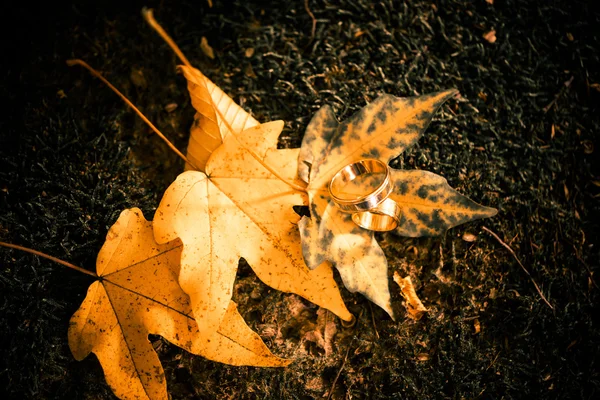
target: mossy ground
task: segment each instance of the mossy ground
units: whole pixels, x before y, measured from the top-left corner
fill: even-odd
[[[4,15],[0,94],[3,102],[0,124],[0,240],[30,246],[91,270],[108,229],[123,208],[138,206],[151,219],[162,193],[184,166],[115,95],[81,68],[67,68],[65,59],[82,57],[122,90],[180,148],[185,148],[193,114],[183,78],[175,73],[176,56],[143,21],[139,10],[148,5],[191,61],[260,121],[283,119],[286,123],[280,142],[283,147],[298,146],[309,119],[320,106],[330,103],[342,120],[382,93],[409,96],[455,87],[463,96],[447,103],[418,145],[397,159],[399,167],[425,169],[445,176],[453,187],[476,201],[500,209],[496,217],[454,228],[441,238],[409,239],[380,235],[392,272],[410,273],[429,312],[419,323],[406,318],[397,286],[389,279],[398,322],[360,296],[343,291],[350,310],[360,317],[356,327],[345,328],[338,322],[331,355],[304,334],[317,326],[317,310],[308,303],[265,287],[242,261],[234,295],[244,316],[275,353],[296,359],[288,369],[235,368],[193,357],[156,337],[152,339],[166,371],[170,393],[174,399],[201,398],[317,399],[329,390],[343,363],[333,399],[527,398],[597,398],[600,392],[599,362],[600,330],[593,310],[598,308],[599,209],[600,51],[599,13],[586,1],[423,1],[308,1],[317,22],[315,36],[311,39],[311,19],[302,2],[216,1],[212,10],[203,2],[107,1],[101,7],[90,3],[11,4]],[[92,356],[80,363],[73,359],[67,345],[68,320],[84,298],[90,277],[16,251],[0,249],[0,387],[4,398],[69,399],[112,398],[97,360]],[[481,227],[485,226],[498,234],[512,248],[555,309],[546,306],[512,255]],[[200,49],[202,35],[214,49],[217,58],[210,60]],[[497,41],[490,44],[482,35],[495,29]],[[475,241],[462,240],[465,233],[475,234]],[[178,107],[169,113],[165,106],[174,103]]]

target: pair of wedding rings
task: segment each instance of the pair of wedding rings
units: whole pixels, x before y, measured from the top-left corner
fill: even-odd
[[[336,173],[330,182],[328,187],[330,195],[334,203],[340,210],[352,214],[352,221],[362,228],[374,231],[389,231],[395,229],[399,223],[401,211],[396,202],[389,197],[394,187],[387,164],[375,159],[363,159],[346,166]],[[372,179],[369,181],[365,181],[357,188],[350,190],[351,183],[356,181],[360,177]],[[371,187],[364,193],[365,182]]]

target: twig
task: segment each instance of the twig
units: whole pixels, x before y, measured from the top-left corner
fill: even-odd
[[[368,306],[369,305],[372,322],[375,333],[377,339],[380,339],[380,336],[377,329],[375,318],[372,307],[371,302],[368,302]]]
[[[548,105],[543,108],[543,113],[547,113],[550,109],[557,101],[564,92],[569,88],[572,83],[574,79],[573,75],[568,81],[564,82],[564,87],[561,88],[554,98]]]
[[[512,254],[520,266],[530,279],[543,301],[553,310],[555,309],[546,298],[537,284],[527,269],[526,269],[510,246],[505,243],[500,237],[489,229],[483,225],[482,229],[489,233]]]
[[[329,392],[326,400],[330,400],[334,390],[336,384],[347,361],[351,347],[350,345],[346,351],[344,359],[342,364],[332,384],[331,388]]]
[[[315,37],[317,20],[314,15],[310,9],[308,0],[305,0],[304,3],[305,9],[312,20],[312,27],[310,40],[312,41],[314,38]]]
[[[169,148],[177,154],[183,160],[197,170],[200,170],[184,156],[156,127],[135,105],[107,80],[97,71],[86,63],[84,60],[77,59],[66,60],[67,65],[70,66],[79,65],[85,68],[94,76],[99,79],[111,89],[115,93],[128,105],[132,108],[145,123],[167,144]]]
[[[575,252],[576,259],[582,263],[586,269],[589,275],[590,280],[593,285],[594,286],[595,286],[597,290],[599,288],[594,279],[593,274],[589,266],[588,265],[580,256],[577,249],[573,243],[573,247]]]
[[[63,265],[67,267],[83,273],[94,277],[95,278],[99,278],[96,274],[92,272],[57,258],[41,252],[36,250],[21,246],[3,242],[0,241],[0,246],[11,248],[19,250],[42,257]]]
[[[332,395],[335,388],[335,386],[340,376],[342,371],[344,368],[354,341],[354,336],[358,327],[358,323],[364,311],[364,308],[360,313],[356,319],[356,324],[353,329],[353,336],[352,340],[348,346],[348,347],[345,354],[344,359],[336,376],[334,379],[330,389],[327,397],[326,400],[330,400]]]

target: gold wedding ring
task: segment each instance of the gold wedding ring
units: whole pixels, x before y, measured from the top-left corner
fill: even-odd
[[[330,182],[328,187],[332,200],[339,209],[345,212],[353,213],[352,219],[358,225],[363,228],[375,231],[387,231],[395,229],[399,223],[400,213],[399,207],[393,200],[388,198],[394,188],[387,164],[375,159],[363,159],[346,166],[336,173]],[[383,175],[383,179],[371,192],[364,194],[353,193],[344,189],[361,175],[371,175],[378,174]]]
[[[380,205],[369,211],[355,213],[351,216],[354,223],[365,229],[381,232],[389,231],[395,229],[398,225],[400,219],[401,213],[400,209],[395,201],[387,197]]]

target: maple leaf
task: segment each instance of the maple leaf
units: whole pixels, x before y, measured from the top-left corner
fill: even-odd
[[[182,173],[167,190],[155,214],[154,223],[155,238],[161,244],[180,237],[184,245],[181,257],[180,286],[191,298],[194,315],[204,329],[211,330],[219,324],[231,296],[239,258],[243,257],[264,283],[280,291],[294,293],[330,310],[344,320],[352,319],[342,300],[330,266],[325,265],[313,270],[308,269],[303,260],[297,224],[300,218],[291,206],[305,203],[304,193],[293,189],[285,182],[264,167],[264,163],[276,167],[279,175],[290,182],[296,177],[298,149],[276,149],[276,142],[283,125],[280,120],[255,126],[245,131],[239,136],[230,135],[212,154],[206,165],[206,172],[190,171]],[[261,158],[262,163],[248,152],[249,147]]]
[[[135,208],[123,211],[107,235],[107,239],[97,257],[97,273],[100,279],[91,285],[81,306],[71,319],[68,336],[70,347],[75,358],[81,360],[91,352],[95,353],[103,368],[107,382],[119,398],[126,399],[168,399],[163,369],[157,355],[148,339],[149,334],[160,335],[170,342],[194,354],[201,355],[211,360],[233,365],[280,366],[288,365],[290,361],[274,356],[263,343],[259,336],[248,327],[237,310],[235,303],[230,301],[218,330],[208,333],[201,333],[191,313],[189,297],[182,291],[177,282],[182,243],[178,240],[159,245],[154,241],[151,223],[145,220],[140,210]]]
[[[374,158],[387,163],[417,141],[430,122],[434,113],[447,99],[456,94],[455,89],[418,97],[400,98],[389,95],[381,96],[342,123],[338,122],[329,106],[322,107],[313,117],[306,130],[298,160],[298,176],[308,184],[311,217],[302,217],[299,225],[305,261],[310,268],[316,268],[327,262],[332,262],[339,271],[345,285],[351,292],[360,292],[387,311],[393,317],[390,301],[386,259],[372,232],[361,228],[354,224],[350,214],[342,212],[331,201],[327,186],[336,172],[348,164],[366,158]],[[451,227],[476,219],[495,215],[497,210],[479,205],[458,193],[448,185],[445,179],[430,172],[391,169],[391,177],[396,190],[389,196],[401,207],[402,215],[395,233],[411,237],[439,235]]]
[[[183,242],[179,283],[191,299],[193,312],[202,329],[210,332],[218,327],[229,302],[240,256],[245,258],[261,280],[277,290],[294,293],[330,310],[344,320],[352,319],[342,300],[329,265],[309,271],[303,261],[297,224],[299,217],[293,210],[293,206],[306,204],[304,184],[296,180],[298,150],[277,150],[277,139],[283,127],[283,122],[278,121],[260,124],[200,72],[192,66],[175,43],[154,19],[151,10],[145,9],[143,14],[147,21],[169,45],[184,64],[178,67],[188,81],[188,87],[196,115],[188,149],[186,171],[166,191],[154,218],[155,239],[162,244],[178,238]]]

